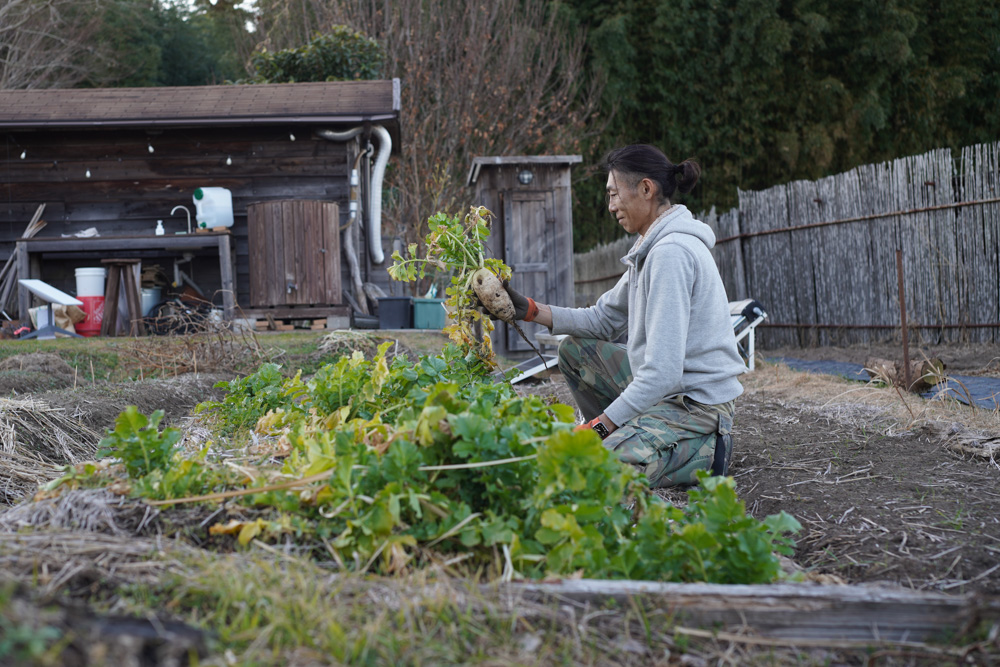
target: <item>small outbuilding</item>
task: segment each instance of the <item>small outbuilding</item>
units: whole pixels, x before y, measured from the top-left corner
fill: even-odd
[[[497,216],[488,244],[492,256],[501,259],[513,269],[512,288],[546,304],[573,307],[574,297],[571,168],[583,160],[579,155],[474,157],[467,181],[475,192],[473,202],[487,207]],[[499,322],[492,342],[498,353],[530,351],[530,347],[512,327]],[[548,331],[539,325],[523,323],[522,328],[529,339],[534,340],[534,334]]]
[[[21,278],[39,278],[61,290],[74,293],[74,268],[99,265],[102,258],[127,257],[162,265],[169,281],[181,273],[229,317],[340,318],[339,326],[347,325],[352,301],[366,310],[363,283],[387,284],[387,247],[381,235],[381,181],[393,144],[399,144],[400,89],[398,80],[155,88],[0,90],[0,131],[5,146],[0,159],[0,263],[16,254]],[[232,196],[232,225],[197,231],[193,197],[198,189],[227,189]],[[30,238],[22,238],[35,213],[43,203],[45,227]]]

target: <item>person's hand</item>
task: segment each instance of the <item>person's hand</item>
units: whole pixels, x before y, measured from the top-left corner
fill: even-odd
[[[503,285],[509,296],[515,309],[515,320],[525,320],[531,310],[537,311],[537,306],[532,310],[533,300],[522,295],[510,287],[509,281],[504,281]]]
[[[526,297],[510,287],[509,281],[503,281],[503,285],[514,307],[515,313],[515,320],[522,320],[531,321],[538,312],[538,307],[531,298]],[[476,297],[474,297],[478,308],[488,315],[494,321],[500,319],[495,315]]]

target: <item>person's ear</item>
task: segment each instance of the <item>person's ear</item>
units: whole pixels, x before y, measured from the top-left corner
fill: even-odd
[[[644,179],[641,181],[642,189],[642,193],[645,198],[650,198],[653,191],[653,187],[652,182],[648,179]]]

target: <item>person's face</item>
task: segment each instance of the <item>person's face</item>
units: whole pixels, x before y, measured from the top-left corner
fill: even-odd
[[[628,234],[645,234],[656,217],[656,207],[651,189],[652,183],[648,179],[644,179],[634,188],[630,188],[625,181],[614,170],[608,173],[606,196],[609,210]]]

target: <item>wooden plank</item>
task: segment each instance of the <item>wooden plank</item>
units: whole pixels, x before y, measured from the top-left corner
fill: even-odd
[[[92,171],[92,178],[66,182],[59,184],[59,195],[65,204],[84,204],[89,203],[107,205],[109,201],[142,199],[163,202],[160,217],[165,217],[174,204],[189,202],[191,193],[210,178],[214,186],[224,187],[233,191],[235,212],[238,198],[247,198],[252,201],[262,198],[287,198],[291,192],[298,197],[313,199],[333,199],[346,197],[347,187],[343,180],[321,175],[309,175],[298,177],[284,176],[244,179],[231,171],[210,176],[165,178],[144,178],[117,180],[103,180],[97,172]],[[18,185],[18,198],[22,200],[37,201],[53,196],[53,182],[33,181]]]
[[[315,201],[296,201],[293,207],[293,227],[295,231],[296,289],[293,293],[296,303],[300,305],[312,305],[316,303],[313,294],[312,269],[315,246],[311,246],[309,227],[312,221],[312,217],[318,208]]]
[[[226,235],[219,235],[218,240],[220,263],[220,271],[224,316],[227,321],[233,319],[236,302],[236,288],[234,275],[234,266],[231,253],[231,238]]]
[[[268,297],[266,303],[261,305],[275,306],[284,305],[284,256],[282,211],[280,202],[272,202],[270,208],[270,222],[266,231],[265,237],[270,248],[271,258],[269,265],[269,272],[267,276],[267,293]]]
[[[955,596],[933,592],[858,586],[823,586],[812,584],[734,585],[710,584],[681,584],[638,581],[566,580],[553,584],[515,583],[501,585],[500,591],[514,598],[600,608],[612,602],[626,604],[633,600],[675,613],[678,625],[691,625],[723,631],[751,631],[753,635],[787,639],[870,642],[934,640],[964,631],[975,622],[991,623],[1000,619],[1000,600],[971,596]]]
[[[105,160],[95,161],[92,156],[75,160],[61,159],[54,163],[23,163],[10,175],[9,183],[27,184],[45,181],[50,182],[85,181],[87,169],[91,171],[91,181],[126,181],[151,179],[161,177],[189,179],[195,177],[203,179],[208,176],[231,176],[232,170],[226,163],[226,159],[239,160],[241,177],[270,177],[274,175],[327,177],[334,176],[347,177],[341,156],[337,155],[290,157],[264,157],[237,153],[235,157],[224,151],[218,151],[212,156],[194,156],[167,160],[156,157],[133,158],[111,161]],[[249,151],[249,145],[243,149]]]
[[[342,290],[340,236],[339,228],[340,222],[339,207],[335,204],[331,204],[326,207],[322,230],[323,283],[324,287],[324,303],[337,304],[343,303]]]
[[[247,214],[248,238],[249,247],[248,252],[250,299],[250,305],[259,305],[265,303],[265,279],[268,269],[266,258],[266,245],[264,241],[264,231],[266,209],[259,203],[248,205]]]
[[[24,278],[30,278],[30,260],[28,251],[24,241],[19,241],[16,246],[16,256],[17,276]],[[27,320],[30,306],[30,299],[28,291],[20,288],[18,291],[18,317],[22,320]]]
[[[299,260],[295,238],[294,203],[290,201],[283,201],[280,205],[282,219],[281,224],[282,236],[281,241],[283,252],[283,272],[278,276],[280,293],[281,298],[275,302],[275,305],[296,305],[298,296],[297,289],[297,284],[299,272]]]
[[[121,282],[121,277],[120,273],[122,269],[120,265],[112,265],[107,267],[108,269],[105,296],[105,305],[101,329],[101,336],[117,336],[118,330],[117,324],[118,316],[119,291]]]
[[[76,251],[77,252],[92,252],[104,250],[116,250],[123,251],[148,249],[153,250],[175,250],[216,249],[219,235],[229,237],[229,232],[207,232],[195,234],[176,236],[116,236],[81,238],[69,238],[37,237],[20,241],[31,253]]]
[[[543,303],[550,303],[555,300],[554,287],[554,269],[553,254],[554,234],[548,221],[555,214],[548,206],[551,202],[551,192],[530,192],[512,191],[506,201],[510,211],[509,224],[505,226],[505,251],[507,264],[516,268],[511,279],[511,286],[520,293],[531,296]],[[526,351],[532,349],[510,325],[502,325],[506,332],[506,350]],[[536,332],[544,328],[537,324],[521,323],[521,327],[527,337],[531,340]]]
[[[325,221],[327,214],[328,202],[316,201],[310,203],[311,212],[306,227],[306,246],[304,250],[305,264],[307,272],[307,284],[309,291],[308,303],[314,305],[327,303],[325,285],[325,259],[322,253]]]
[[[64,159],[93,159],[95,145],[101,148],[101,156],[114,160],[132,157],[149,157],[148,146],[154,145],[155,156],[172,157],[209,154],[213,150],[230,154],[253,151],[263,155],[309,156],[315,152],[347,154],[347,144],[327,141],[314,137],[310,132],[295,131],[296,141],[290,141],[288,129],[264,126],[249,127],[230,127],[164,129],[159,135],[151,136],[143,129],[125,129],[103,130],[94,128],[61,130],[57,132],[32,131],[28,132],[11,131],[10,134],[27,140],[20,142],[28,147],[24,160],[17,159],[20,164],[35,161],[47,162]]]
[[[272,308],[254,308],[242,310],[246,318],[265,318],[269,314],[276,319],[314,319],[331,316],[349,316],[351,311],[349,306],[336,305],[332,306],[318,306],[314,307],[296,306],[287,306]]]

